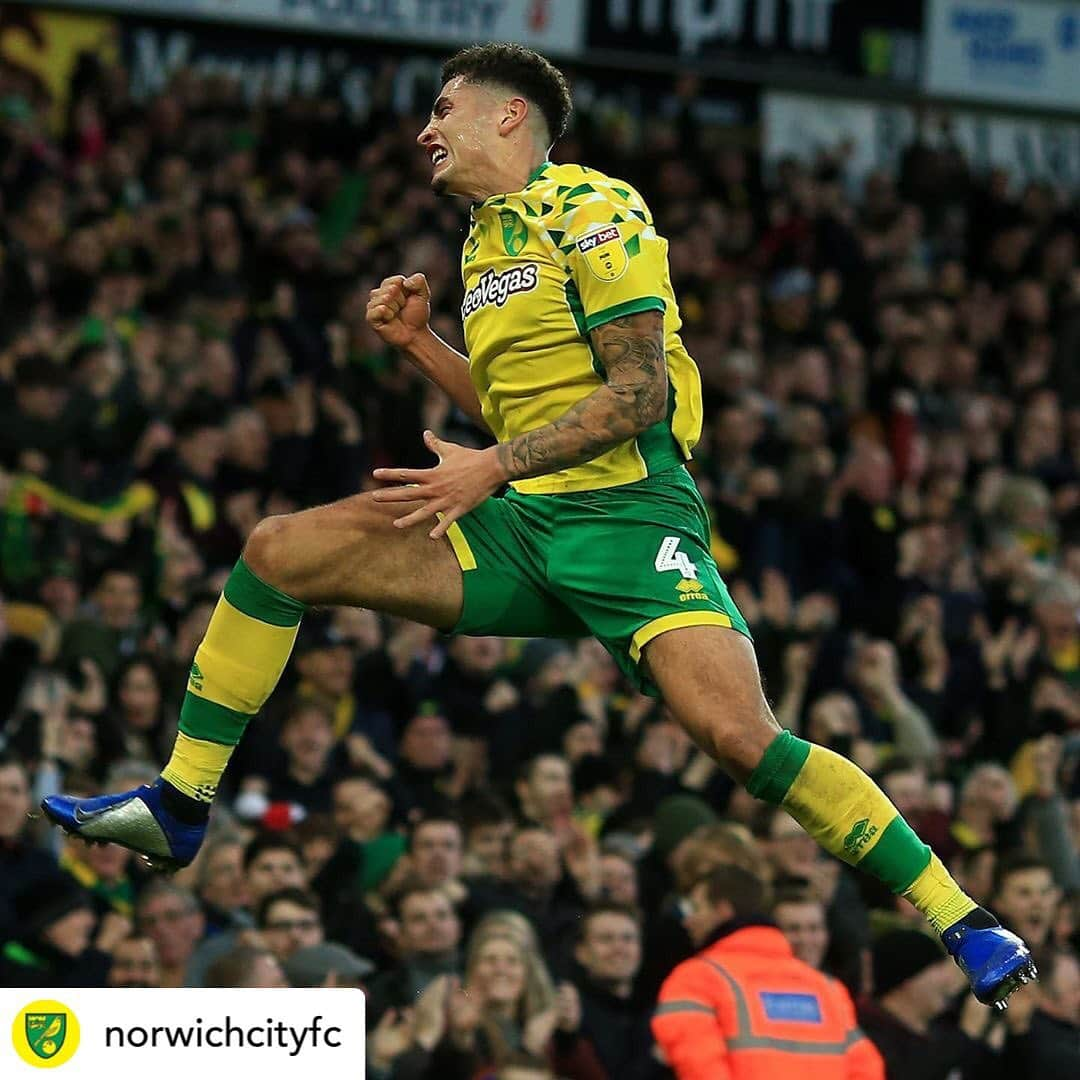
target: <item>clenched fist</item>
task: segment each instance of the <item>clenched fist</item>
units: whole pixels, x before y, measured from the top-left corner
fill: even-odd
[[[430,315],[430,290],[424,274],[416,273],[409,277],[397,275],[384,279],[378,287],[371,291],[366,313],[367,322],[388,343],[398,348],[407,349],[428,326]]]

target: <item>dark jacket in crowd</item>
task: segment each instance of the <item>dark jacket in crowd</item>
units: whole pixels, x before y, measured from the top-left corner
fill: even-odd
[[[652,1054],[653,1040],[650,1025],[650,1010],[635,996],[622,998],[583,975],[577,982],[582,1010],[581,1035],[592,1044],[594,1052],[610,1078],[621,1080],[654,1080],[661,1074],[658,1063]]]
[[[971,1038],[956,1028],[941,1022],[934,1024],[925,1035],[919,1034],[901,1023],[874,1002],[864,1002],[858,1012],[860,1028],[875,1045],[885,1061],[887,1080],[977,1080],[998,1080],[1001,1060],[983,1043]]]

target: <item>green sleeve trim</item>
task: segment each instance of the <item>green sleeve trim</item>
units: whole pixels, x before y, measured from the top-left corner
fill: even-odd
[[[653,310],[666,311],[665,301],[659,297],[639,297],[585,316],[585,328],[587,333],[598,326],[623,316]]]
[[[236,564],[225,585],[224,594],[229,603],[242,613],[267,624],[280,627],[294,627],[299,624],[305,611],[305,605],[280,591],[257,576],[241,557]]]

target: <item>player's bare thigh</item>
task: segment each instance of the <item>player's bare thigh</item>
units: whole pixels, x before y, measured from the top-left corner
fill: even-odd
[[[430,540],[431,522],[405,530],[394,528],[393,520],[408,513],[413,504],[378,505],[367,493],[297,513],[264,519],[252,532],[245,547],[244,558],[254,573],[286,594],[308,604],[334,604],[358,606],[409,618],[447,631],[459,620],[463,601],[462,574],[448,539]]]
[[[781,730],[764,697],[752,642],[738,631],[716,626],[700,626],[671,630],[655,638],[646,645],[642,656],[668,707],[698,745],[717,760],[736,779],[743,783],[759,762],[765,750]]]

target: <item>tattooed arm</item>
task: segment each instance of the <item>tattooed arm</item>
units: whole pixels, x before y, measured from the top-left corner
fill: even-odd
[[[506,443],[477,450],[445,442],[429,431],[424,433],[425,446],[439,458],[438,465],[429,469],[379,468],[373,473],[378,480],[401,485],[374,491],[375,502],[413,504],[393,524],[405,529],[438,515],[440,519],[428,534],[434,539],[444,536],[454,523],[508,481],[546,475],[587,462],[631,439],[666,416],[668,389],[662,312],[650,311],[613,320],[592,330],[592,345],[605,371],[605,383],[556,420]]]
[[[595,328],[591,333],[593,349],[605,371],[605,383],[556,420],[498,446],[497,455],[507,480],[537,477],[585,463],[631,439],[667,415],[668,387],[662,311],[650,311],[617,318]]]

